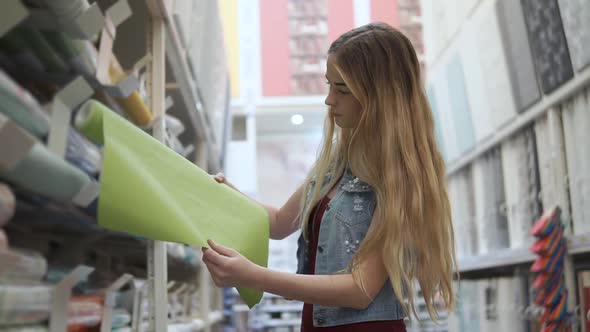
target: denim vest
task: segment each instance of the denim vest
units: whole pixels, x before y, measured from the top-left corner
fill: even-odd
[[[344,173],[340,188],[328,204],[321,221],[315,267],[315,274],[320,275],[350,273],[349,266],[354,255],[365,237],[372,219],[376,204],[375,194],[370,186],[356,178],[347,167]],[[332,307],[313,305],[313,324],[317,327],[327,327],[368,321],[387,320],[399,320],[404,318],[406,314],[401,304],[395,296],[389,278],[383,287],[368,308],[361,310],[350,308]],[[298,246],[297,253],[298,263],[297,274],[308,274],[308,244],[301,234],[298,240]],[[316,181],[312,179],[310,188],[306,194],[306,203],[308,206]],[[322,184],[322,193],[326,191],[331,176],[327,175]]]

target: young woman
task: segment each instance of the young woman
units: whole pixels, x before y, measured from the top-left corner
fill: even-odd
[[[455,298],[452,288],[452,279],[456,264],[451,213],[445,185],[445,166],[435,140],[433,117],[425,95],[417,56],[410,42],[402,33],[383,23],[374,23],[351,30],[339,37],[329,48],[326,75],[329,92],[325,102],[329,107],[322,150],[306,181],[280,209],[265,206],[269,213],[271,239],[281,239],[301,228],[298,252],[298,274],[277,272],[255,265],[233,250],[208,241],[212,250],[204,250],[203,260],[217,285],[226,287],[237,286],[252,288],[304,302],[302,331],[405,331],[403,318],[414,312],[415,280],[419,284],[431,317],[438,318],[434,299],[441,300],[448,310],[454,308]],[[222,175],[217,175],[217,182],[226,182]]]

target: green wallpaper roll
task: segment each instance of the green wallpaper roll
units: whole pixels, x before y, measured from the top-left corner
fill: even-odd
[[[91,99],[82,106],[76,118],[76,126],[89,138],[100,144],[104,144],[101,189],[98,211],[99,224],[107,228],[159,240],[207,247],[206,239],[210,239],[235,249],[255,263],[263,266],[267,266],[269,233],[268,216],[265,210],[253,201],[228,187],[217,183],[210,175],[145,133],[98,102]],[[263,293],[250,289],[237,289],[250,308],[260,301]]]
[[[0,177],[6,180],[32,192],[64,202],[70,202],[86,186],[91,182],[91,178],[83,172],[52,153],[48,150],[40,143],[36,143],[30,150],[28,155],[15,166],[14,169],[0,172]]]

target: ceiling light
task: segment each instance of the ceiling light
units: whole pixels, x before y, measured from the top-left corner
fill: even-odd
[[[304,120],[303,116],[299,114],[296,114],[291,117],[291,123],[294,125],[299,125],[303,124]]]

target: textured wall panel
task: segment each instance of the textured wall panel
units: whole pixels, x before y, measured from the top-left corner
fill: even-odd
[[[548,94],[573,77],[573,71],[568,48],[561,19],[559,8],[556,0],[522,0],[522,5],[532,51],[535,60],[534,64],[544,93]]]
[[[516,106],[518,111],[523,111],[540,98],[541,94],[536,78],[534,66],[521,4],[520,1],[510,0],[499,0],[496,4],[496,9],[503,43],[506,53],[510,79]]]

